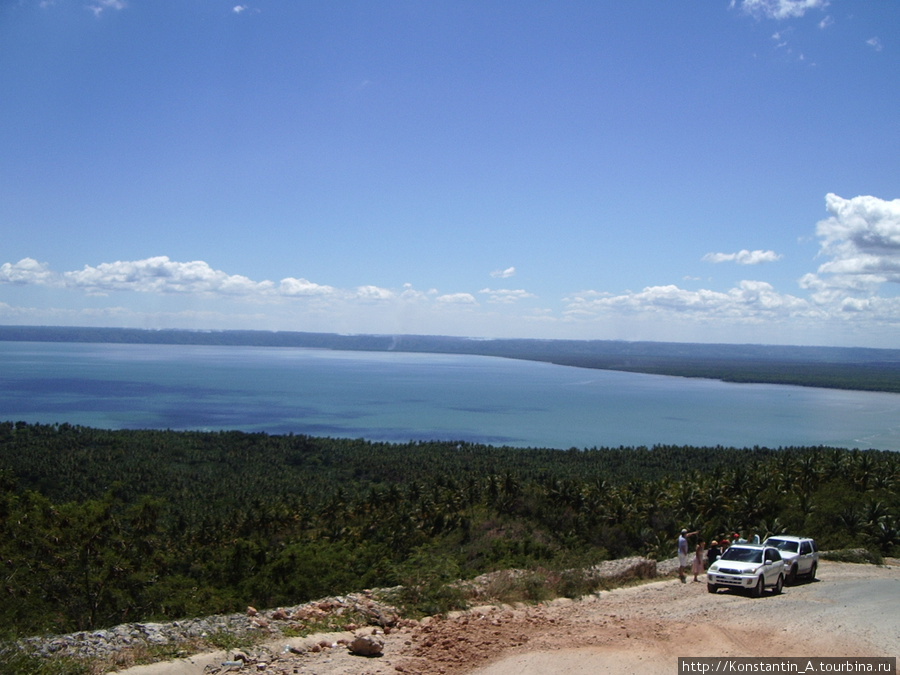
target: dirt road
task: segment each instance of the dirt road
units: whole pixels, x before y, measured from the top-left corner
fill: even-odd
[[[333,634],[315,639],[325,645],[317,652],[287,653],[288,643],[300,647],[301,639],[271,645],[271,658],[261,657],[267,673],[290,675],[386,675],[405,672],[410,675],[518,675],[630,673],[676,673],[678,656],[900,656],[900,566],[877,566],[821,562],[818,581],[786,588],[784,594],[756,599],[729,592],[708,595],[705,584],[667,580],[602,593],[579,601],[559,600],[545,605],[497,608],[483,607],[444,619],[434,619],[398,628],[383,636],[385,644],[383,657],[353,656],[339,640],[352,638],[351,634]],[[220,665],[229,655],[221,653],[175,662],[129,669],[126,675],[194,675],[228,671]],[[252,672],[248,663],[242,672]]]

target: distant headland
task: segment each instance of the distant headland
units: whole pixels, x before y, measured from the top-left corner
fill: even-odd
[[[351,351],[387,351],[479,355],[546,362],[566,366],[714,379],[730,382],[778,384],[900,393],[900,349],[740,344],[717,344],[600,340],[524,339],[482,339],[447,336],[350,334],[248,330],[207,330],[26,326],[0,326],[0,341],[28,341],[129,344],[160,344],[310,348]]]

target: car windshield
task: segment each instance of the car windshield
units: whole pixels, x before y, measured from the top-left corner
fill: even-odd
[[[775,539],[770,539],[765,543],[775,547],[782,551],[797,553],[799,544],[798,542]]]
[[[755,563],[762,562],[762,557],[763,553],[762,549],[755,549],[732,546],[726,550],[724,554],[721,556],[721,560]]]

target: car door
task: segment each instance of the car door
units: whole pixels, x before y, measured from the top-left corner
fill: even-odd
[[[799,574],[808,574],[811,568],[813,558],[811,542],[809,540],[800,542],[799,553],[797,561],[797,569]]]
[[[764,557],[765,563],[764,568],[765,584],[768,586],[775,586],[778,576],[782,573],[783,565],[781,561],[781,557],[777,550],[773,548],[767,548],[764,553]]]

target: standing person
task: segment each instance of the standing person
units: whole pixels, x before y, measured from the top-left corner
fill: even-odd
[[[689,546],[687,537],[697,535],[697,531],[689,533],[686,529],[682,529],[681,533],[677,541],[677,545],[679,568],[679,577],[682,583],[686,583],[686,571],[689,566]]]
[[[699,582],[698,575],[701,574],[705,571],[705,557],[706,553],[705,548],[705,541],[699,541],[695,549],[695,554],[692,566],[692,570],[694,577],[693,582]]]
[[[718,559],[721,554],[721,551],[719,547],[718,541],[712,540],[710,544],[707,554],[707,567],[713,564]]]

